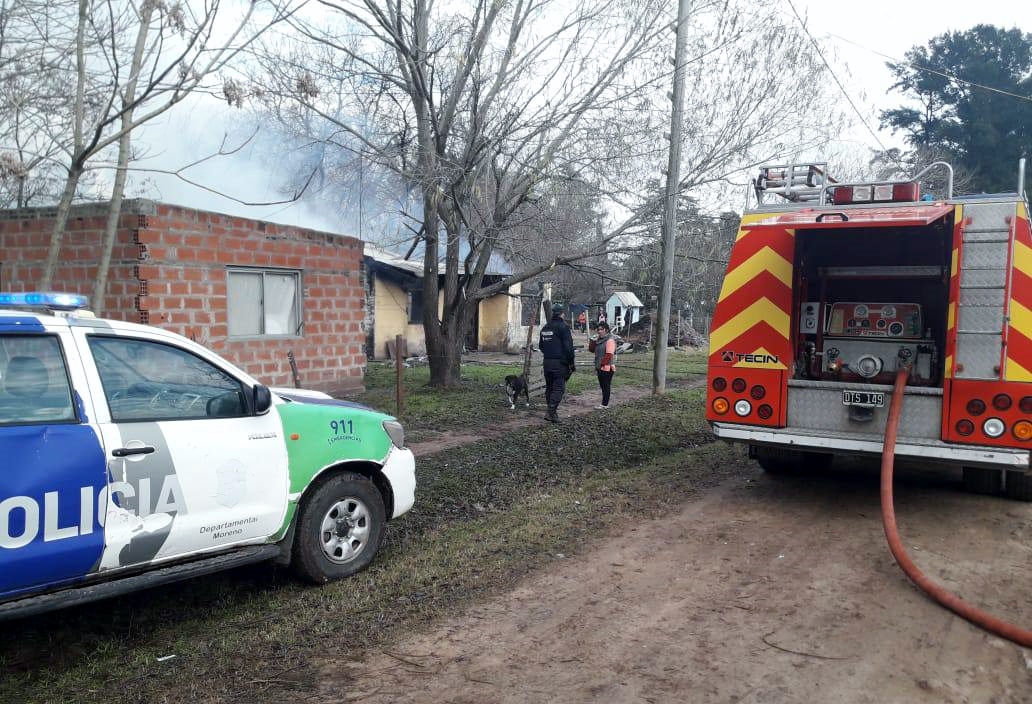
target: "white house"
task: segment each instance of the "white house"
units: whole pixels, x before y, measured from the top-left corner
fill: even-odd
[[[619,291],[611,295],[606,304],[606,310],[607,320],[614,329],[638,322],[644,308],[643,304],[633,292]]]

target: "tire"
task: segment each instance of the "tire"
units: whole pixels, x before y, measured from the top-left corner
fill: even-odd
[[[1006,485],[1005,492],[1008,497],[1015,500],[1028,502],[1032,501],[1032,474],[1019,471],[1008,471],[1006,477]]]
[[[1001,470],[972,467],[963,467],[963,485],[965,490],[971,493],[993,495],[1001,493],[1003,486],[1003,475]]]
[[[373,483],[365,477],[348,472],[333,475],[322,482],[304,499],[297,520],[291,567],[302,578],[318,585],[351,576],[368,566],[375,556],[383,540],[386,522],[383,498]]]

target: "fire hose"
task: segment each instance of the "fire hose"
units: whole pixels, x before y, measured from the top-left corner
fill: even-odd
[[[880,490],[883,526],[890,549],[897,563],[907,576],[925,593],[940,604],[975,625],[989,632],[1028,648],[1032,648],[1032,632],[998,618],[969,604],[936,584],[917,567],[906,552],[899,537],[895,517],[893,497],[893,477],[895,445],[905,388],[909,375],[909,365],[902,365],[897,373],[886,424],[882,457]]]

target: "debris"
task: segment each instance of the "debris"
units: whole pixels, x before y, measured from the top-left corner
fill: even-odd
[[[169,654],[171,655],[161,656],[156,658],[157,663],[158,662],[163,662],[168,661],[177,657],[175,654]]]

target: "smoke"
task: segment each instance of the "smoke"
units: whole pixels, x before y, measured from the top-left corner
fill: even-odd
[[[193,96],[171,112],[133,132],[134,157],[125,196],[149,198],[176,205],[352,236],[390,246],[406,240],[401,211],[408,197],[398,180],[373,171],[369,166],[359,167],[354,154],[313,139],[286,135],[254,113],[233,108],[208,96]]]

